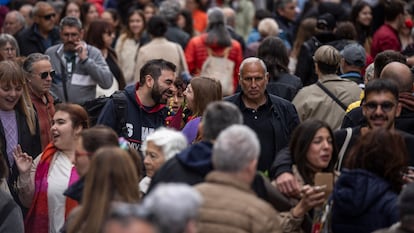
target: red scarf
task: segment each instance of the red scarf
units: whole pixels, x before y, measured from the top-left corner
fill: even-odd
[[[48,188],[48,184],[47,179],[51,161],[52,161],[53,157],[57,150],[53,143],[49,143],[46,147],[41,157],[38,165],[36,169],[35,178],[35,190],[34,195],[31,206],[27,215],[25,219],[25,233],[49,233],[49,224],[48,201],[47,192]],[[65,219],[72,209],[77,206],[78,203],[74,200],[66,197]],[[77,178],[77,174],[73,174],[73,171],[70,178],[70,183],[75,182]]]

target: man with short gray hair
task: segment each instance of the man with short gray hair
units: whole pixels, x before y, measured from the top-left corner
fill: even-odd
[[[5,33],[15,36],[21,31],[25,28],[25,19],[21,13],[15,10],[14,10],[7,13],[3,24],[3,33]]]
[[[111,87],[113,79],[112,74],[100,50],[93,46],[89,45],[82,40],[83,34],[82,24],[78,18],[67,16],[60,21],[60,35],[62,43],[56,45],[49,48],[45,53],[50,56],[52,65],[56,75],[53,79],[51,90],[61,101],[81,104],[96,97],[96,89],[97,85],[104,89]]]
[[[244,59],[240,66],[239,81],[242,91],[224,99],[235,104],[241,111],[243,115],[244,123],[255,131],[259,138],[260,144],[262,149],[259,157],[258,170],[266,173],[270,171],[271,165],[279,151],[288,145],[290,136],[294,129],[299,123],[299,119],[295,108],[292,103],[279,97],[270,94],[266,91],[266,87],[269,81],[269,75],[265,64],[261,59],[254,57]]]
[[[196,233],[196,219],[200,207],[202,203],[202,197],[194,188],[186,184],[178,183],[167,183],[158,185],[149,195],[147,195],[141,204],[141,208],[150,215],[152,216],[152,222],[157,228],[159,232],[166,233]]]
[[[227,102],[220,101],[211,103],[208,105],[204,113],[199,127],[199,131],[202,137],[202,141],[192,145],[183,151],[179,153],[173,158],[167,161],[155,174],[152,179],[149,189],[149,191],[159,183],[164,182],[181,182],[193,185],[202,182],[206,174],[212,170],[211,153],[214,142],[221,131],[231,125],[236,124],[241,124],[243,120],[239,109],[234,105]]]
[[[164,17],[168,23],[169,24],[165,36],[169,41],[174,42],[180,44],[184,50],[190,38],[190,35],[177,26],[177,23],[181,9],[180,3],[178,1],[172,0],[166,0],[161,3],[160,8],[159,15]]]
[[[201,193],[204,201],[199,212],[198,233],[223,232],[282,232],[281,221],[279,214],[267,203],[256,196],[249,187],[254,179],[260,151],[260,144],[258,138],[253,130],[246,126],[240,125],[233,125],[222,131],[218,137],[213,148],[213,154],[212,158],[214,170],[207,175],[205,180],[206,181],[194,187]]]

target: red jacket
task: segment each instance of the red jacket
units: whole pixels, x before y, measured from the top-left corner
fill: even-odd
[[[206,33],[201,35],[194,37],[189,41],[185,50],[185,55],[188,66],[189,71],[193,76],[197,76],[201,72],[202,66],[208,57],[207,46],[205,42],[207,35]],[[236,41],[232,39],[232,47],[229,53],[228,58],[235,63],[233,75],[233,80],[234,90],[237,90],[238,80],[239,67],[243,59],[242,50],[240,44]],[[214,55],[220,56],[224,51],[225,47],[211,46],[213,47],[209,47],[213,50]]]
[[[401,51],[401,43],[398,36],[398,32],[389,25],[388,24],[384,24],[375,32],[373,38],[371,48],[371,56],[374,58],[379,53],[386,50],[393,50],[399,52]]]

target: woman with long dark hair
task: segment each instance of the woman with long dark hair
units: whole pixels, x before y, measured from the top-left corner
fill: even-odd
[[[288,69],[289,59],[286,47],[281,39],[277,37],[269,37],[262,41],[258,49],[257,53],[257,57],[263,60],[266,65],[269,75],[269,81],[266,88],[269,93],[283,98],[287,100],[292,101],[296,94],[302,87],[302,83],[300,78],[294,75],[290,74]]]
[[[111,92],[120,89],[124,89],[126,85],[125,79],[122,71],[118,63],[117,55],[111,47],[111,45],[115,37],[115,34],[113,26],[105,20],[100,19],[98,20],[91,21],[90,28],[86,33],[85,40],[87,43],[96,47],[100,50],[114,77],[116,81],[113,85],[113,88],[110,88]],[[97,91],[97,96],[101,95]],[[113,93],[106,93],[109,95]]]

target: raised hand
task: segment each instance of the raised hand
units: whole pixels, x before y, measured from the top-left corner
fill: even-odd
[[[29,172],[32,165],[33,159],[33,158],[26,153],[22,151],[21,147],[20,145],[16,145],[18,146],[13,150],[13,154],[17,168],[18,168],[20,174],[25,174]]]

